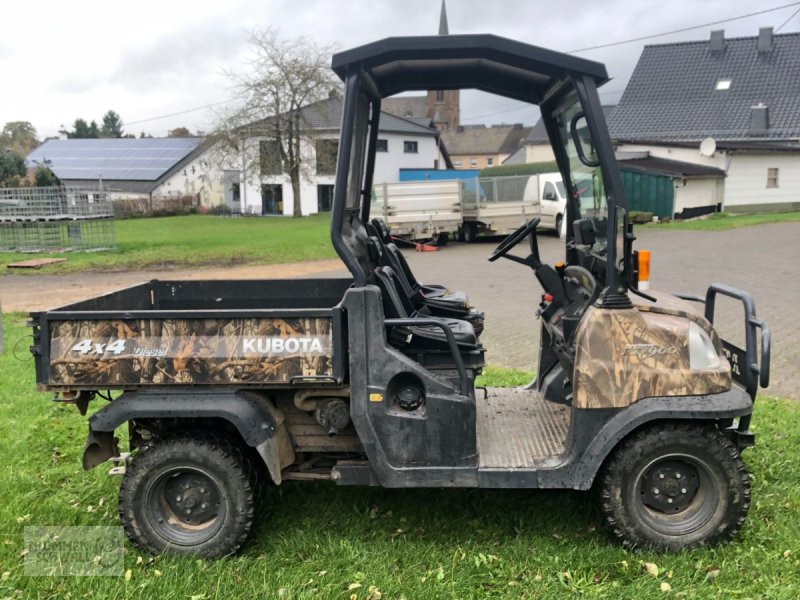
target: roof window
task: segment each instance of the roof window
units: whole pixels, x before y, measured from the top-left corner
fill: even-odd
[[[715,86],[715,90],[720,91],[724,91],[729,90],[731,85],[732,81],[731,79],[719,79]]]

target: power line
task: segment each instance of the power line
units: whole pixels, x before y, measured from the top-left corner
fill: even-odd
[[[123,123],[123,126],[129,126],[143,123],[162,119],[186,114],[230,102],[233,99],[228,99],[198,107],[159,116]]]
[[[775,33],[777,33],[788,23],[799,13],[800,13],[800,9],[799,9],[793,13],[788,19],[775,30]]]
[[[644,36],[583,48],[567,51],[568,54],[581,52],[621,45],[625,44],[694,30],[760,15],[795,6],[800,5],[799,1],[788,4],[747,14],[715,21],[693,26],[678,29],[661,33]]]
[[[533,105],[525,105],[491,113],[480,115],[465,117],[460,118],[465,121],[469,120],[485,118],[520,110],[529,109],[533,108]],[[607,95],[612,94],[621,93],[625,90],[618,89],[614,90],[602,90],[602,87],[598,95]]]

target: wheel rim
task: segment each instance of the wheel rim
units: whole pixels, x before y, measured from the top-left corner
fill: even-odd
[[[220,529],[224,521],[226,511],[219,485],[210,473],[194,467],[175,467],[158,474],[148,488],[145,503],[145,513],[151,528],[169,544],[184,546],[193,546],[211,539]]]
[[[663,535],[676,536],[686,536],[706,526],[721,509],[722,497],[720,490],[724,488],[724,483],[719,474],[714,471],[707,462],[695,456],[680,454],[670,454],[653,460],[642,467],[635,475],[632,502],[634,509],[646,524]]]

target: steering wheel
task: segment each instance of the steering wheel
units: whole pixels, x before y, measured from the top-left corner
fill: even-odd
[[[490,255],[488,261],[493,262],[505,255],[528,235],[534,232],[540,221],[540,217],[534,217],[504,239],[501,242]]]

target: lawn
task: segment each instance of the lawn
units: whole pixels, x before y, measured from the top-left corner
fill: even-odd
[[[797,598],[800,594],[800,405],[776,399],[761,398],[753,423],[759,444],[744,455],[754,475],[753,503],[747,523],[737,540],[721,547],[669,555],[625,551],[608,537],[590,493],[504,490],[400,490],[340,488],[331,484],[295,482],[271,491],[270,502],[253,537],[238,556],[214,562],[173,557],[150,558],[128,547],[123,577],[27,577],[23,575],[23,530],[28,525],[117,525],[116,496],[119,480],[106,476],[104,467],[84,474],[79,465],[87,422],[73,407],[51,403],[47,395],[35,392],[24,315],[6,315],[6,353],[0,357],[0,497],[2,533],[0,545],[0,598],[148,598],[197,600],[243,598],[425,599],[430,598],[550,598],[582,595],[595,598]],[[489,369],[484,384],[526,384],[531,374]]]
[[[264,218],[233,218],[194,215],[190,216],[117,220],[116,225],[117,249],[112,251],[40,254],[0,253],[0,269],[7,273],[6,263],[42,257],[68,258],[67,262],[43,268],[37,273],[51,273],[85,271],[133,270],[145,268],[188,267],[205,265],[222,266],[240,264],[273,264],[335,257],[330,238],[330,214],[319,214],[297,219],[276,217]]]
[[[787,212],[785,213],[758,213],[743,215],[734,215],[727,213],[717,213],[704,218],[693,219],[684,221],[671,221],[667,223],[649,224],[644,225],[649,228],[665,228],[704,231],[718,231],[763,224],[800,221],[800,212]]]

